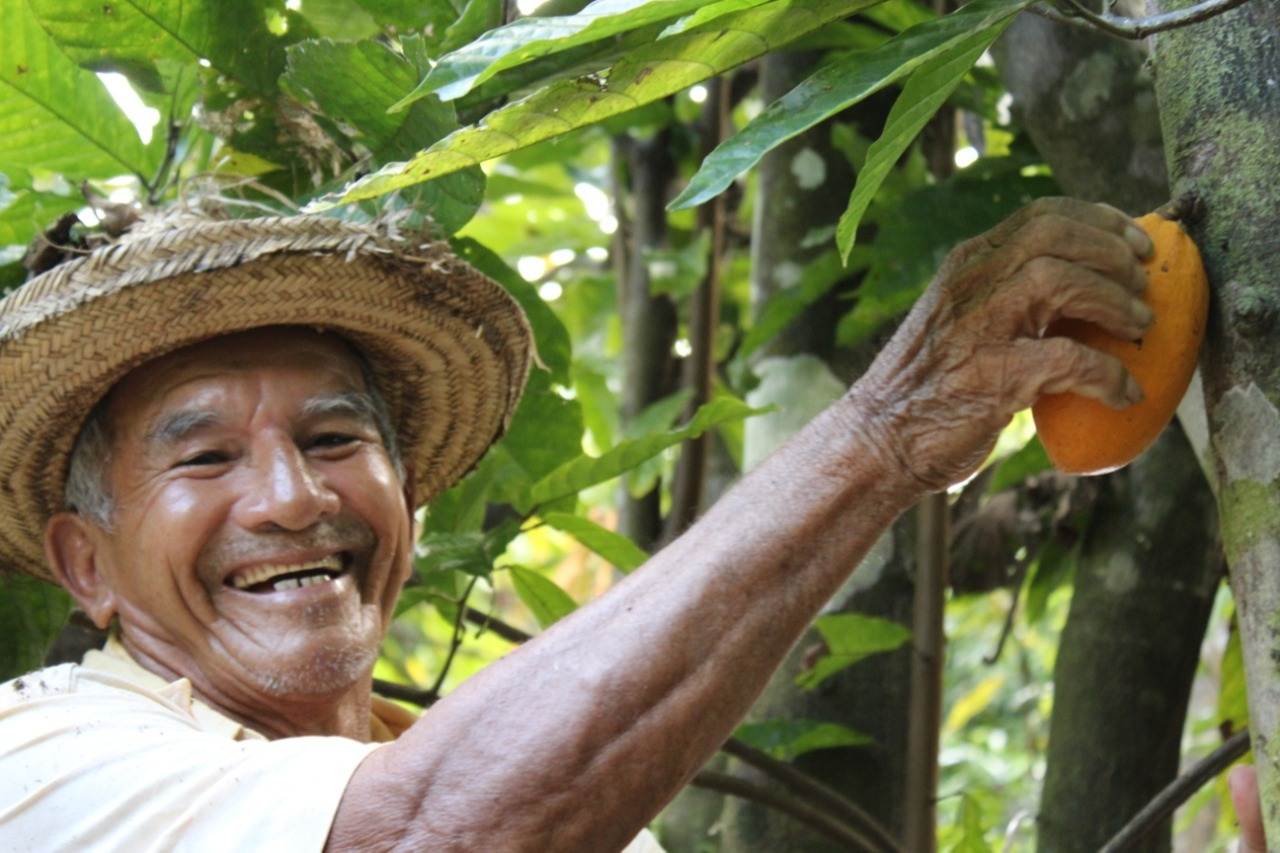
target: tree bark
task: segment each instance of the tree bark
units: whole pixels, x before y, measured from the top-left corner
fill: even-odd
[[[1180,431],[1170,429],[1150,452],[1103,484],[1077,570],[1073,600],[1058,654],[1047,770],[1039,818],[1038,849],[1058,853],[1096,851],[1178,773],[1185,714],[1200,645],[1223,568],[1214,523],[1215,509],[1197,462]],[[1137,850],[1158,853],[1171,849],[1171,825],[1167,822]]]
[[[1167,177],[1157,109],[1149,75],[1145,71],[1146,51],[1139,44],[1121,41],[1097,32],[1057,24],[1035,15],[1019,15],[992,49],[1003,81],[1014,98],[1013,106],[1040,155],[1053,167],[1054,175],[1065,194],[1087,200],[1105,202],[1136,215],[1147,212],[1167,200]]]
[[[1217,537],[1208,489],[1180,432],[1174,428],[1150,458],[1107,478],[1081,565],[1055,671],[1055,700],[1040,817],[1039,847],[1052,851],[1095,850],[1176,775],[1186,706],[1215,583]],[[1003,37],[996,52],[998,65],[1029,133],[1067,194],[1112,204],[1135,215],[1155,208],[1169,198],[1158,117],[1143,46],[1022,15]],[[1141,538],[1123,533],[1168,528],[1176,530],[1195,559],[1166,555],[1157,547],[1136,547]],[[1148,840],[1146,850],[1168,850],[1172,828],[1166,824]],[[1127,585],[1114,582],[1118,564],[1136,569],[1141,582]],[[1151,515],[1158,507],[1168,518]]]
[[[1280,364],[1280,351],[1273,345],[1280,302],[1277,272],[1280,148],[1280,8],[1273,2],[1250,2],[1217,18],[1152,38],[1152,57],[1173,195],[1192,194],[1203,201],[1204,216],[1189,229],[1201,248],[1211,284],[1210,328],[1201,362],[1210,440],[1210,480],[1217,498],[1243,647],[1255,757],[1258,764],[1264,819],[1272,850],[1280,849],[1280,580]],[[1148,13],[1157,14],[1189,7],[1187,0],[1148,0]]]
[[[650,405],[674,392],[672,346],[676,337],[677,319],[674,304],[667,296],[652,293],[645,251],[667,246],[666,204],[676,167],[670,152],[670,130],[665,128],[646,140],[622,136],[615,141],[615,173],[620,175],[614,190],[620,226],[615,237],[615,265],[618,281],[618,303],[623,325],[623,373],[621,404],[623,422],[629,422]],[[631,496],[624,481],[619,490],[619,531],[648,551],[661,539],[663,525],[660,506],[661,486],[656,486],[643,496]]]
[[[819,646],[817,635],[811,633],[793,650],[749,716],[751,720],[811,719],[841,723],[873,737],[872,746],[821,750],[799,757],[796,766],[855,802],[895,836],[902,834],[902,795],[905,766],[910,650],[873,656],[806,693],[793,684]],[[846,206],[854,175],[844,155],[830,146],[830,126],[823,125],[770,152],[761,163],[753,227],[752,294],[757,305],[796,279],[799,271],[825,249],[822,245],[806,247],[806,238],[835,223]],[[913,557],[913,518],[898,523],[826,611],[857,612],[910,624],[913,589],[906,570]],[[850,352],[835,347],[835,324],[846,306],[835,290],[805,313],[769,345],[766,357],[817,366],[819,359],[831,369],[824,382],[837,395],[874,357],[874,345]],[[753,804],[730,799],[722,812],[720,849],[737,853],[822,853],[837,849],[833,842],[796,821]],[[814,57],[797,53],[772,54],[762,65],[761,83],[766,101],[783,94],[813,70]],[[773,415],[748,421],[748,456],[760,455],[753,447],[771,446],[780,439]],[[875,135],[889,103],[877,101],[858,110],[865,134]],[[733,762],[733,772],[764,781],[755,771]],[[791,387],[790,398],[794,409],[801,389]],[[819,382],[804,382],[806,392]]]

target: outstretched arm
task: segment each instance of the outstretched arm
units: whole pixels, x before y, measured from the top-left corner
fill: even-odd
[[[1141,394],[1116,360],[1068,340],[1041,338],[1044,327],[1062,315],[1093,321],[1124,337],[1139,337],[1152,315],[1135,296],[1146,285],[1140,262],[1151,244],[1128,218],[1109,208],[1056,198],[1035,203],[992,231],[959,247],[868,372],[843,397],[730,491],[697,524],[612,591],[469,680],[396,742],[373,753],[351,779],[330,836],[331,849],[606,851],[620,849],[674,796],[728,736],[803,630],[893,520],[922,496],[965,478],[983,461],[1008,418],[1046,392],[1072,390],[1123,407]]]

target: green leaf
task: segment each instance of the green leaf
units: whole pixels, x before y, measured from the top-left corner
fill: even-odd
[[[42,171],[67,175],[72,181],[132,174],[150,178],[162,156],[162,145],[144,146],[134,127],[96,76],[73,63],[41,28],[26,0],[0,0],[0,18],[4,23],[4,36],[0,40],[0,171],[12,177]]]
[[[528,319],[533,332],[538,360],[549,371],[554,382],[567,386],[570,382],[570,369],[572,357],[572,343],[565,325],[533,286],[494,252],[474,239],[463,237],[450,240],[456,254],[478,270],[501,284],[518,302]]]
[[[307,0],[300,12],[318,36],[351,40],[374,38],[380,34],[381,29],[377,21],[355,0]]]
[[[1227,645],[1222,656],[1220,668],[1220,683],[1217,707],[1218,725],[1222,731],[1232,734],[1247,727],[1250,719],[1242,647],[1238,622],[1233,611],[1230,621],[1231,628]]]
[[[84,200],[78,196],[68,196],[52,193],[21,190],[12,195],[0,211],[0,245],[27,245],[36,234],[53,223],[64,213],[74,211],[84,206]]]
[[[71,599],[61,588],[35,579],[25,574],[0,574],[0,652],[0,683],[40,667],[49,647],[62,628],[71,610]]]
[[[825,66],[768,107],[737,134],[721,143],[705,160],[684,191],[668,207],[674,210],[700,205],[724,191],[740,175],[757,164],[765,153],[918,69],[936,53],[969,36],[975,30],[990,27],[1027,5],[1030,0],[977,0],[954,13],[913,27],[875,50],[850,56]]]
[[[839,282],[851,274],[855,270],[846,268],[834,250],[820,255],[806,266],[798,283],[775,293],[767,300],[754,324],[744,337],[740,349],[739,358],[747,358],[762,345],[771,340],[808,307],[827,293]]]
[[[665,97],[756,58],[826,24],[878,0],[774,0],[768,4],[719,19],[706,26],[637,49],[604,73],[553,83],[520,100],[489,114],[481,123],[463,129],[438,142],[405,163],[388,166],[348,186],[342,193],[327,196],[311,204],[308,210],[322,210],[341,204],[372,198],[525,148],[541,141],[593,124]]]
[[[636,440],[622,442],[600,457],[581,457],[563,465],[534,485],[529,498],[530,506],[542,506],[562,498],[575,495],[583,489],[612,479],[684,440],[695,437],[721,423],[741,420],[767,410],[753,409],[735,398],[724,398],[713,401],[701,408],[687,426],[680,430]]]
[[[988,494],[994,494],[1017,485],[1034,475],[1050,469],[1052,465],[1042,444],[1037,436],[1033,436],[1022,448],[1012,454],[1001,463],[988,486]]]
[[[575,15],[524,18],[486,33],[475,41],[441,57],[439,63],[404,102],[434,92],[447,101],[458,98],[495,75],[533,60],[594,42],[651,24],[666,21],[704,6],[706,0],[597,0]],[[750,0],[748,6],[759,5],[767,0]]]
[[[1014,15],[1029,4],[1032,0],[978,0],[957,12],[917,28],[904,35],[971,14],[970,26],[973,31],[962,36],[949,38],[922,56],[929,58],[911,76],[891,110],[883,133],[870,148],[865,164],[859,172],[849,205],[837,226],[837,245],[846,258],[854,245],[858,224],[885,177],[900,157],[977,61],[1012,20]]]
[[[975,798],[963,793],[957,817],[957,822],[961,829],[961,837],[950,849],[949,853],[991,853],[991,849],[985,839],[984,815],[981,807]]]
[[[449,27],[456,21],[466,8],[466,0],[356,0],[357,4],[380,24],[393,27],[401,33],[424,32],[433,32],[442,39]]]
[[[415,562],[419,571],[424,577],[437,572],[460,572],[471,576],[489,577],[495,561],[519,533],[519,522],[515,519],[507,519],[488,532],[470,531],[459,533],[426,533],[419,542],[419,554]]]
[[[75,63],[95,71],[121,71],[137,84],[155,90],[159,81],[154,67],[157,60],[173,60],[190,65],[202,60],[222,75],[234,79],[261,97],[273,99],[284,64],[283,42],[268,30],[264,5],[253,0],[120,0],[108,3],[86,3],[79,0],[28,0],[44,28]]]
[[[1044,544],[1028,572],[1025,611],[1027,622],[1033,624],[1041,620],[1047,611],[1050,596],[1071,581],[1079,559],[1081,534],[1070,547],[1057,539],[1051,539]],[[1088,510],[1072,521],[1072,526],[1082,533],[1087,527]]]
[[[575,610],[578,606],[569,595],[552,581],[538,572],[519,566],[509,566],[514,587],[519,597],[532,612],[542,628],[546,629],[557,621]]]
[[[334,127],[350,128],[353,139],[369,150],[378,164],[407,158],[421,146],[443,138],[458,128],[454,108],[433,97],[420,100],[409,110],[391,114],[386,109],[414,85],[419,73],[408,60],[376,41],[346,42],[314,40],[295,44],[288,49],[288,69],[283,79],[286,89],[301,101],[311,100]],[[430,215],[448,234],[457,231],[472,218],[483,200],[484,176],[478,166],[457,172],[422,187],[422,194],[413,201],[414,209]]]
[[[988,708],[999,691],[1007,683],[1008,677],[1003,674],[997,674],[984,679],[958,699],[953,702],[947,714],[943,728],[946,733],[955,733],[962,729],[975,717]]]
[[[647,561],[649,555],[628,537],[602,527],[586,518],[568,513],[552,512],[541,516],[549,526],[573,536],[576,540],[624,573],[630,573]]]
[[[531,373],[522,399],[506,435],[491,451],[482,465],[496,467],[497,471],[487,495],[489,502],[509,504],[525,515],[535,506],[531,493],[535,483],[571,461],[583,458],[582,441],[584,430],[581,408],[577,401],[567,399],[554,390],[548,373],[535,368]]]
[[[875,742],[870,736],[840,724],[806,719],[780,719],[757,723],[750,723],[739,726],[734,733],[734,737],[752,747],[782,761],[791,761],[803,754],[823,749],[865,745]]]
[[[469,0],[458,18],[448,27],[442,46],[444,50],[449,51],[473,41],[487,32],[499,28],[504,21],[506,10],[507,0]]]
[[[853,613],[841,613],[819,617],[813,625],[827,645],[827,654],[821,657],[811,669],[797,677],[796,683],[806,689],[812,689],[829,677],[871,655],[896,649],[909,641],[913,635],[909,629],[897,622]]]
[[[888,205],[876,217],[877,226],[869,255],[873,261],[858,289],[856,306],[842,318],[837,328],[837,342],[843,346],[854,346],[868,339],[885,324],[897,319],[911,307],[956,244],[987,230],[1036,197],[1055,193],[1056,183],[1041,175],[1023,176],[1021,169],[1025,162],[1022,158],[1002,157],[979,162],[960,171],[943,183],[916,188],[899,203]],[[866,245],[854,245],[851,261],[860,261],[868,252]]]

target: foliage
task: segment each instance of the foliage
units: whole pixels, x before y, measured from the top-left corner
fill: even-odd
[[[665,506],[680,446],[700,434],[716,437],[730,469],[742,464],[741,422],[762,412],[742,402],[758,381],[754,359],[805,309],[855,278],[858,288],[842,292],[839,345],[869,341],[910,307],[949,248],[1056,186],[997,103],[1003,90],[975,64],[1027,0],[979,0],[941,18],[911,0],[600,0],[561,17],[500,20],[504,3],[487,0],[270,0],[158,0],[89,6],[72,0],[0,0],[7,36],[0,40],[0,289],[22,280],[22,250],[63,213],[77,211],[86,229],[107,218],[114,202],[174,205],[194,195],[213,195],[234,212],[312,210],[356,219],[391,211],[448,237],[460,255],[506,287],[527,311],[540,361],[508,433],[473,472],[422,514],[415,584],[404,594],[375,675],[442,693],[640,567],[647,554],[616,530],[619,482],[637,493],[657,484]],[[1007,589],[956,599],[947,613],[951,645],[942,774],[943,814],[942,849],[991,850],[991,838],[1034,807],[1052,696],[1053,657],[1079,541],[1060,534],[1032,542],[1013,561],[1025,566],[1026,599],[1012,624],[1014,640],[995,663],[985,663],[1015,602]],[[688,338],[689,295],[706,270],[709,239],[690,208],[724,192],[731,199],[714,396],[687,416],[688,387],[629,419],[620,415],[620,321],[613,256],[631,210],[614,186],[625,167],[614,154],[617,140],[650,139],[668,133],[684,187],[665,217],[671,245],[645,258],[680,317],[674,361]],[[838,231],[811,235],[815,258],[768,304],[753,306],[744,233],[755,212],[751,169],[782,143],[821,125],[860,173]],[[22,579],[0,580],[0,678],[33,667],[67,609],[65,596]],[[899,648],[910,636],[899,624],[840,613],[817,621],[827,649],[801,681],[809,689],[868,655]],[[962,103],[978,129],[968,141],[986,155],[943,182],[923,170],[916,136],[939,106]],[[865,735],[823,720],[774,720],[739,729],[739,738],[778,759],[865,742]],[[823,55],[813,75],[771,105],[751,89],[755,60],[788,44]],[[724,74],[748,93],[734,103],[735,132],[703,160],[696,156],[702,83]],[[1023,434],[1003,451],[981,502],[1024,483],[1047,466],[1041,446]],[[878,92],[895,100],[882,134],[831,119]],[[1052,530],[1084,531],[1089,513],[1077,510]]]

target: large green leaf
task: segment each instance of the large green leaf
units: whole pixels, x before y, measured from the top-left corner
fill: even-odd
[[[0,39],[0,171],[13,177],[42,172],[65,174],[74,181],[128,174],[151,177],[163,153],[161,145],[145,146],[133,126],[95,75],[72,62],[43,30],[25,0],[0,0],[0,14],[5,34]]]
[[[561,52],[694,11],[706,5],[706,0],[598,0],[576,14],[558,17],[536,17],[524,18],[486,33],[476,40],[440,58],[439,64],[426,76],[406,101],[434,92],[447,101],[458,98],[498,73],[538,58]],[[760,5],[769,0],[735,0],[739,8]]]
[[[599,457],[581,457],[565,464],[534,485],[527,500],[530,506],[542,506],[577,493],[586,488],[612,479],[639,465],[646,460],[687,439],[694,438],[721,423],[737,421],[766,411],[752,408],[739,400],[727,397],[718,399],[702,407],[686,427],[681,429],[631,441],[621,442],[611,450]]]
[[[288,67],[283,79],[285,88],[301,100],[309,100],[335,127],[348,128],[353,138],[372,153],[375,163],[385,163],[410,156],[415,151],[448,135],[458,127],[453,108],[434,97],[419,100],[409,110],[390,114],[387,108],[411,89],[418,77],[418,70],[404,57],[376,41],[340,42],[325,39],[301,42],[288,48]],[[415,209],[428,214],[449,233],[455,232],[470,220],[483,200],[484,176],[478,166],[452,174],[423,187],[414,202]]]
[[[911,640],[911,630],[896,622],[854,613],[840,613],[819,617],[813,625],[826,643],[827,654],[819,658],[813,667],[796,678],[796,683],[801,687],[812,689],[829,677],[871,655],[896,649]]]
[[[883,180],[900,157],[977,61],[1009,24],[1016,13],[1029,4],[1030,0],[979,0],[961,11],[968,11],[985,4],[991,7],[975,24],[976,31],[932,53],[930,59],[911,76],[891,111],[883,133],[870,148],[865,164],[859,172],[849,205],[837,226],[837,245],[846,258],[853,247],[858,224]]]
[[[273,97],[285,63],[282,42],[268,30],[265,5],[254,0],[115,0],[109,3],[86,3],[81,0],[28,0],[40,22],[68,56],[82,66],[96,71],[113,70],[124,72],[141,85],[154,88],[159,84],[154,69],[157,60],[174,60],[188,65],[202,60],[219,73],[237,81],[261,97]]]
[[[543,519],[549,526],[568,534],[590,550],[624,573],[628,573],[640,567],[648,558],[648,554],[627,537],[603,527],[583,517],[567,513],[552,512],[544,515]]]
[[[37,580],[24,574],[0,574],[0,639],[0,681],[5,681],[41,666],[47,649],[63,626],[71,608],[70,597],[60,588]]]
[[[601,121],[672,94],[756,58],[826,24],[881,0],[774,0],[768,4],[723,17],[703,27],[644,46],[602,73],[555,83],[488,115],[481,123],[460,130],[403,163],[390,165],[350,185],[344,192],[326,197],[310,206],[315,210],[375,197],[525,148],[538,142]]]
[[[682,193],[669,205],[673,209],[691,208],[716,196],[772,149],[924,66],[931,58],[976,33],[996,26],[1024,7],[1031,0],[977,0],[954,13],[917,25],[872,51],[855,54],[823,67],[787,94],[773,103],[736,135],[720,144],[708,157]]]

